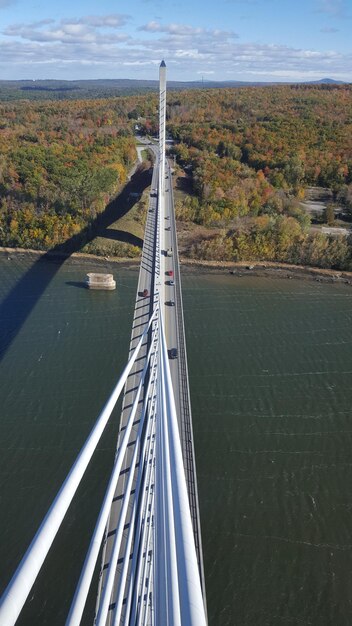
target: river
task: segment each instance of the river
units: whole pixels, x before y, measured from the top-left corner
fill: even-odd
[[[209,617],[210,626],[272,626],[293,625],[346,626],[352,623],[351,585],[352,568],[352,288],[345,285],[268,278],[186,274],[183,280],[183,289]],[[79,450],[126,360],[137,278],[136,271],[115,267],[116,292],[91,292],[81,287],[87,270],[95,271],[94,263],[34,263],[25,256],[0,259],[0,279],[2,359],[0,365],[0,499],[0,584],[3,589]],[[118,409],[100,444],[92,466],[77,495],[18,623],[22,626],[63,625],[112,464],[118,421]]]

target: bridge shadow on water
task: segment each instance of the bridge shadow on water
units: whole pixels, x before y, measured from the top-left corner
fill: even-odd
[[[131,178],[121,191],[92,222],[78,233],[61,244],[55,246],[35,261],[6,296],[0,306],[0,361],[2,360],[39,299],[59,270],[73,253],[80,251],[84,245],[90,242],[99,236],[133,244],[142,248],[143,240],[130,233],[109,228],[116,220],[124,216],[139,200],[138,196],[151,184],[152,169],[144,169],[138,168]],[[79,286],[69,282],[71,286]]]

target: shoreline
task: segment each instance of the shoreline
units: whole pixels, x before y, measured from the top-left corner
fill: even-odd
[[[10,260],[12,256],[27,257],[37,260],[41,259],[45,256],[47,261],[51,262],[60,261],[86,264],[87,261],[92,261],[95,265],[99,264],[103,265],[110,264],[122,265],[125,267],[139,267],[140,262],[140,258],[131,258],[127,257],[123,258],[119,257],[102,256],[88,253],[69,253],[49,251],[44,251],[31,249],[0,247],[0,258],[4,257]]]
[[[206,261],[181,258],[180,263],[185,272],[193,273],[197,270],[203,273],[224,273],[233,275],[234,277],[253,276],[263,276],[286,279],[291,279],[295,278],[299,279],[312,280],[320,282],[339,282],[352,285],[352,272],[343,270],[328,269],[316,267],[267,261],[246,261],[236,262],[226,261],[222,262],[218,261]]]
[[[210,261],[190,259],[186,257],[180,257],[180,262],[182,273],[191,274],[198,272],[212,274],[229,274],[239,278],[246,276],[264,276],[273,278],[314,280],[320,282],[342,283],[352,285],[352,272],[329,269],[300,265],[294,265],[278,262],[262,261],[250,262]],[[46,256],[46,260],[54,262],[57,260],[70,261],[74,263],[87,265],[87,262],[91,262],[95,265],[116,265],[128,269],[139,269],[140,258],[126,258],[107,256],[106,257],[85,253],[62,253],[29,249],[0,247],[0,256],[11,260],[11,255],[18,256],[25,256],[37,260]]]

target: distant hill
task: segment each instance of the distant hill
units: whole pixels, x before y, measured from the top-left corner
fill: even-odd
[[[320,85],[318,84],[331,85],[335,85],[346,84],[346,82],[344,81],[336,80],[329,78],[323,78],[323,79],[316,81],[310,81],[307,83],[305,84],[315,84]]]
[[[57,100],[105,98],[140,94],[158,91],[159,85],[157,80],[111,79],[101,79],[97,80],[76,80],[72,81],[56,80],[28,80],[10,81],[0,80],[0,100],[5,101],[26,99],[35,100],[42,100],[53,99]],[[282,85],[283,83],[268,82],[220,81],[199,80],[186,82],[180,81],[168,81],[168,89],[172,91],[195,89],[205,89],[247,87],[260,87],[272,85]],[[318,81],[313,81],[297,84],[326,85],[339,85],[344,83],[327,77]],[[285,83],[289,85],[298,83]]]

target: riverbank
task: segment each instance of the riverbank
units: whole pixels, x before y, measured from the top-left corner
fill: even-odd
[[[182,273],[193,273],[230,274],[237,278],[248,275],[263,276],[274,278],[299,279],[314,280],[320,282],[341,282],[352,286],[352,272],[318,268],[300,265],[293,265],[276,262],[254,262],[206,261],[190,259],[186,257],[181,257],[180,261],[182,268]],[[0,257],[10,260],[15,256],[27,256],[35,261],[45,257],[47,261],[64,260],[71,263],[88,265],[92,263],[96,266],[116,265],[125,269],[138,269],[141,259],[122,258],[110,256],[104,257],[92,254],[78,253],[69,254],[28,249],[0,247]]]
[[[16,257],[26,257],[36,261],[45,257],[45,260],[54,262],[58,260],[76,264],[80,263],[83,264],[94,263],[94,265],[101,265],[105,267],[108,264],[113,264],[120,265],[125,268],[134,268],[139,267],[140,262],[140,258],[130,258],[126,257],[122,258],[109,256],[103,256],[85,253],[72,253],[72,254],[47,251],[41,251],[30,249],[0,247],[0,258],[7,258],[9,261]]]
[[[286,278],[290,279],[295,278],[313,280],[321,282],[341,282],[352,285],[352,272],[329,269],[325,269],[300,265],[294,265],[276,262],[229,262],[192,260],[187,258],[181,258],[182,268],[182,272],[223,273],[229,273],[238,278],[247,275],[262,276],[266,276],[274,278]]]

